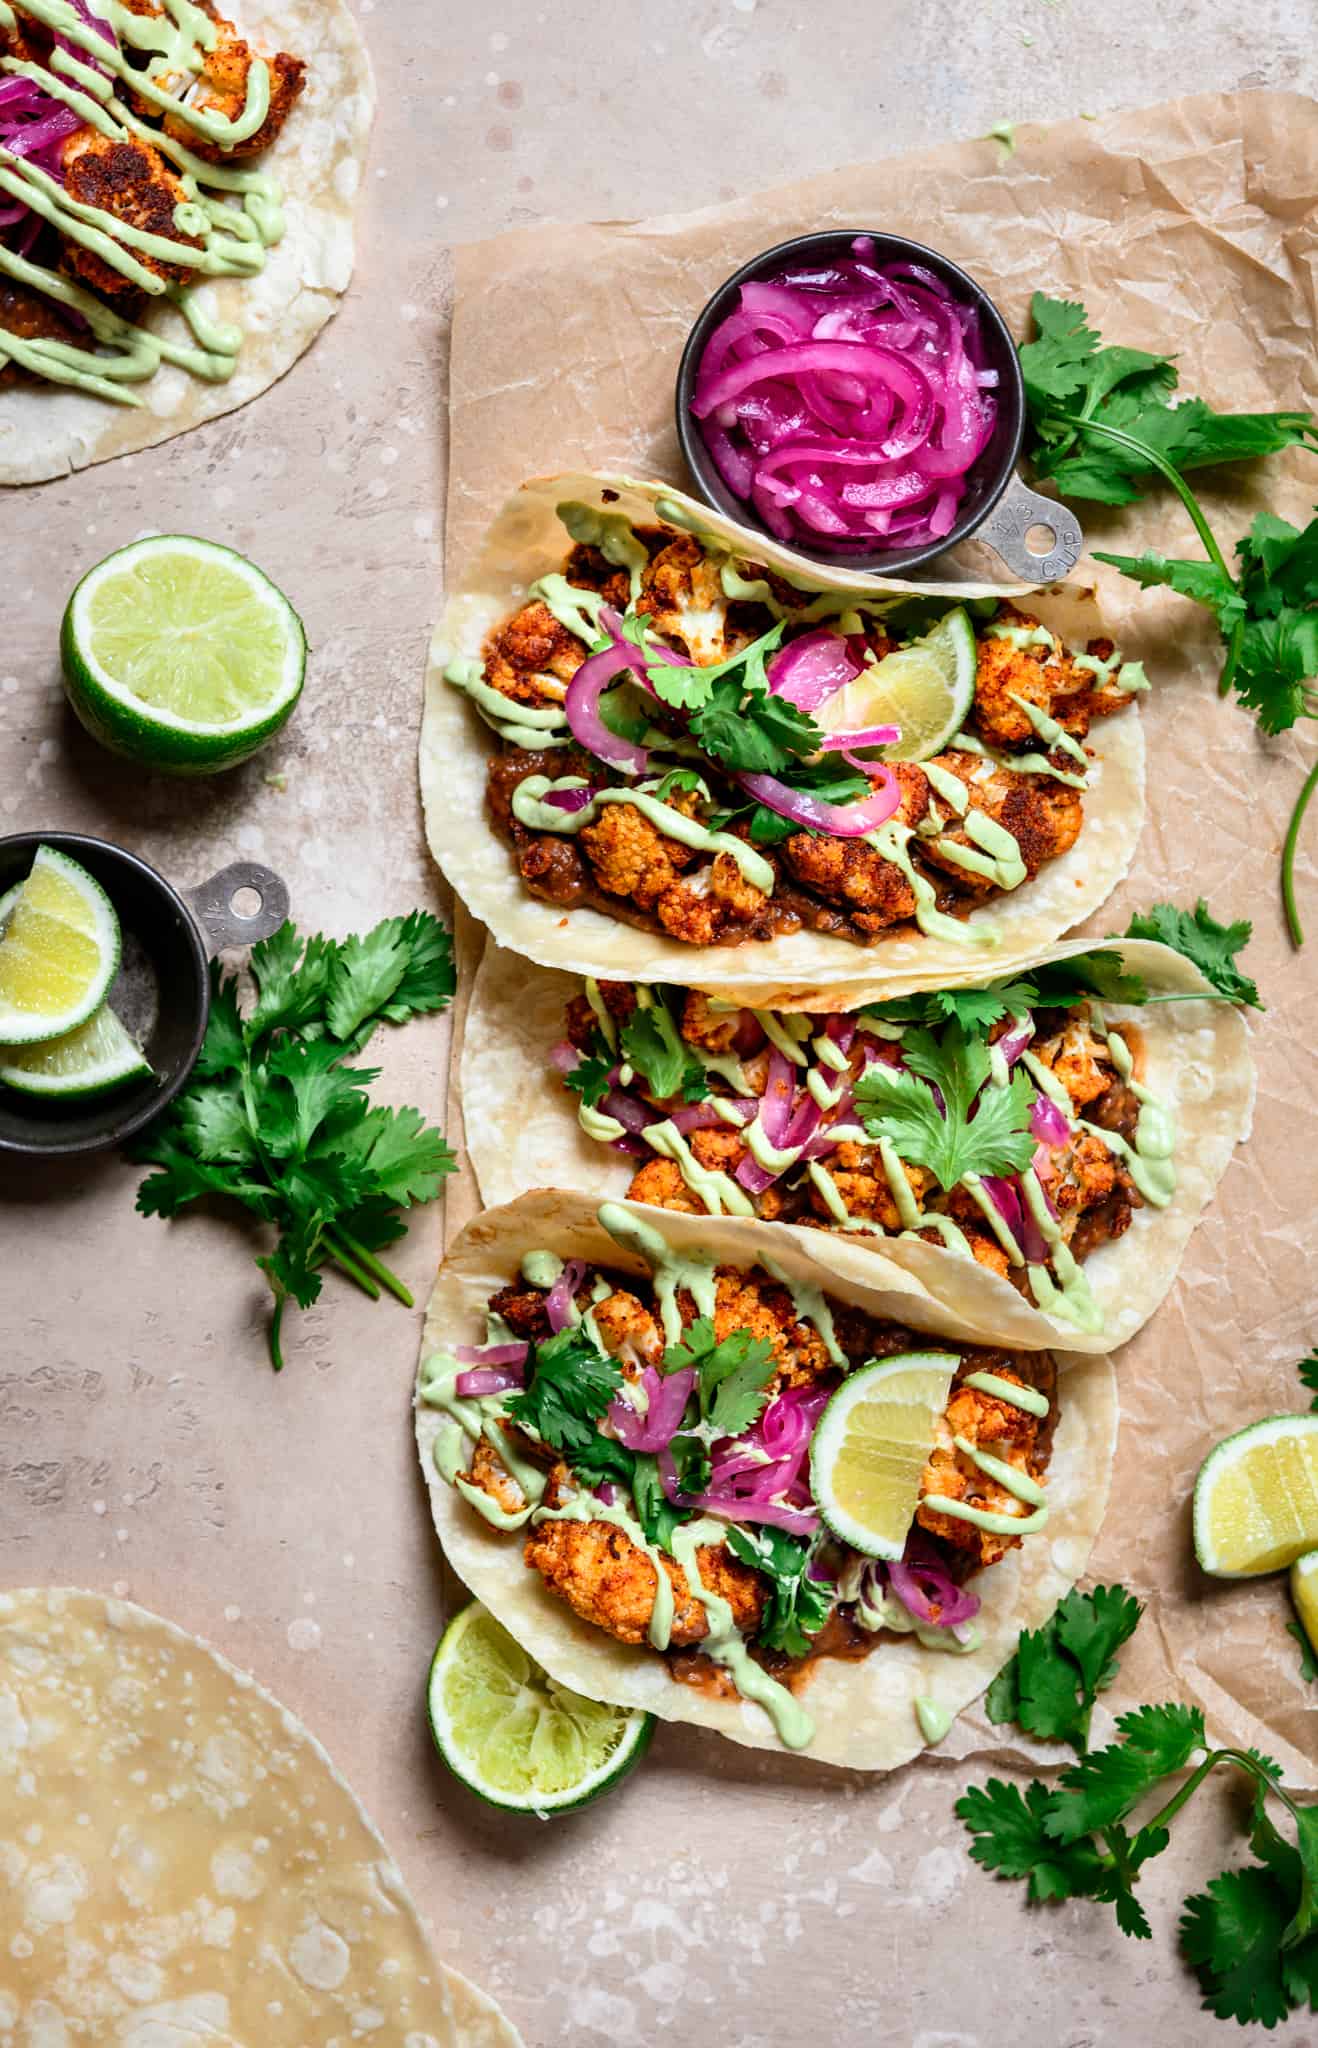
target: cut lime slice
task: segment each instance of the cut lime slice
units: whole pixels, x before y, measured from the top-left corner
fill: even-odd
[[[205,774],[234,765],[264,745],[288,719],[302,688],[307,650],[301,621],[284,596],[260,570],[236,552],[208,541],[178,536],[155,536],[135,543],[106,558],[79,582],[66,608],[60,637],[66,690],[75,712],[90,733],[113,751],[167,772]]]
[[[1285,1570],[1318,1545],[1318,1413],[1268,1417],[1231,1436],[1210,1453],[1199,1472],[1194,1489],[1193,1533],[1196,1555],[1203,1570],[1217,1577],[1238,1578]]]
[[[655,1724],[652,1713],[595,1702],[556,1683],[515,1641],[485,1608],[473,1601],[449,1624],[432,1661],[426,1699],[434,1744],[450,1770],[484,1801],[502,1808],[545,1818],[589,1804],[627,1775],[648,1748]]]
[[[1290,1572],[1290,1590],[1297,1615],[1314,1655],[1318,1658],[1318,1548],[1309,1551],[1294,1562]]]
[[[901,739],[882,750],[885,761],[919,761],[936,755],[962,727],[973,703],[978,654],[972,624],[964,608],[952,609],[925,637],[894,650],[854,678],[820,708],[817,721],[830,733],[863,730],[888,723],[900,727]]]
[[[850,1374],[828,1402],[816,1429],[811,1448],[811,1486],[824,1519],[838,1537],[868,1556],[900,1560],[919,1500],[920,1483],[958,1361],[957,1355],[932,1351],[903,1353],[868,1365]]]
[[[6,1047],[0,1055],[0,1083],[26,1094],[70,1100],[99,1094],[136,1079],[151,1077],[152,1070],[139,1047],[107,1003],[84,1024],[63,1035],[20,1047]]]
[[[12,903],[0,941],[0,1045],[12,1046],[60,1036],[87,1022],[104,1000],[120,961],[119,921],[106,893],[88,872],[64,853],[42,845],[16,897],[11,890],[4,902]]]

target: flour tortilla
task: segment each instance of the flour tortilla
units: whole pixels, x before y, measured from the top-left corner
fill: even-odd
[[[420,772],[429,844],[451,884],[499,943],[544,966],[609,978],[678,981],[760,1005],[824,1010],[933,985],[959,985],[1012,970],[1035,957],[1099,906],[1130,866],[1144,818],[1144,746],[1137,705],[1095,724],[1089,743],[1096,755],[1076,846],[1015,892],[995,897],[969,917],[968,928],[993,935],[991,946],[904,934],[863,947],[836,936],[806,932],[738,946],[694,947],[585,907],[568,912],[530,896],[485,811],[486,767],[499,742],[460,690],[442,679],[453,658],[478,658],[489,631],[521,603],[536,577],[560,568],[570,542],[554,511],[563,500],[581,500],[653,525],[660,501],[743,562],[770,563],[808,590],[845,589],[961,596],[1004,595],[1002,585],[901,582],[815,567],[665,485],[572,473],[528,481],[496,517],[477,556],[454,589],[431,645],[420,749]],[[1079,645],[1105,632],[1090,589],[1060,584],[1030,600],[1031,608],[1061,636]]]
[[[34,2043],[93,2040],[120,2048],[307,2048],[343,2048],[362,2037],[406,2048],[520,2048],[520,2036],[488,1998],[435,1960],[404,1882],[372,1825],[316,1740],[262,1688],[197,1639],[134,1604],[75,1589],[31,1588],[0,1594],[0,1923],[7,1929],[0,1981],[0,2039]]]
[[[806,1758],[871,1772],[897,1768],[924,1748],[913,1703],[926,1697],[956,1715],[980,1694],[1013,1650],[1020,1629],[1039,1626],[1083,1571],[1105,1511],[1115,1446],[1117,1406],[1112,1364],[1105,1356],[1060,1357],[1059,1420],[1047,1481],[1052,1512],[1047,1529],[972,1583],[982,1597],[982,1647],[968,1656],[928,1650],[911,1637],[887,1639],[863,1661],[820,1660],[799,1697],[817,1724]],[[523,1562],[521,1536],[496,1532],[437,1474],[432,1453],[444,1416],[417,1400],[416,1437],[437,1531],[451,1565],[472,1591],[559,1682],[592,1697],[706,1727],[748,1747],[781,1750],[779,1740],[764,1710],[748,1702],[713,1697],[671,1678],[660,1656],[616,1641],[579,1620]],[[642,1261],[622,1250],[597,1222],[595,1203],[582,1195],[540,1189],[478,1217],[456,1238],[431,1295],[420,1357],[482,1338],[485,1303],[515,1275],[526,1251],[544,1248],[624,1272],[645,1272]],[[713,1251],[720,1261],[748,1271],[768,1254],[789,1278],[817,1284],[832,1297],[937,1336],[958,1337],[960,1323],[880,1253],[868,1260],[865,1278],[833,1271],[813,1258],[803,1234],[771,1223],[688,1217],[628,1204],[680,1251]]]
[[[1235,1008],[1218,1000],[1138,1006],[1103,1004],[1104,1016],[1137,1025],[1147,1056],[1146,1082],[1176,1118],[1178,1186],[1169,1207],[1137,1209],[1127,1233],[1101,1247],[1084,1262],[1090,1287],[1105,1310],[1105,1328],[1095,1335],[1043,1313],[998,1274],[941,1246],[914,1239],[870,1239],[794,1225],[820,1261],[863,1281],[877,1246],[886,1259],[901,1267],[962,1319],[964,1333],[981,1342],[1034,1348],[1056,1344],[1083,1351],[1109,1350],[1129,1339],[1151,1315],[1171,1287],[1191,1232],[1214,1194],[1235,1146],[1250,1134],[1256,1077],[1244,1019]],[[506,1203],[528,1188],[550,1184],[590,1190],[598,1200],[625,1195],[637,1165],[585,1136],[576,1117],[576,1101],[549,1067],[549,1049],[564,1036],[565,1006],[582,989],[579,977],[533,967],[489,943],[475,982],[462,1045],[461,1084],[470,1159],[486,1203]],[[1150,941],[1106,941],[1153,990],[1206,990],[1199,971],[1174,950]],[[1043,953],[1039,965],[1091,950],[1095,941],[1078,939]]]
[[[294,364],[335,311],[353,273],[355,207],[376,99],[370,60],[346,0],[237,0],[233,15],[240,30],[270,51],[284,49],[307,60],[306,84],[275,144],[251,164],[274,175],[283,189],[287,229],[258,276],[210,279],[206,284],[218,319],[242,326],[246,339],[231,379],[213,384],[166,363],[150,379],[129,387],[142,402],[140,408],[126,407],[49,382],[25,380],[0,386],[0,484],[38,483],[161,442],[245,404],[268,389]],[[149,322],[192,341],[181,315],[169,306],[152,311]]]

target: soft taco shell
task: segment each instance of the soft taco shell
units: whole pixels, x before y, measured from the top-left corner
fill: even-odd
[[[909,583],[820,568],[756,536],[666,485],[571,473],[530,481],[503,507],[449,600],[430,649],[420,750],[420,772],[429,844],[449,881],[498,942],[540,964],[609,978],[682,982],[761,1005],[824,1010],[942,983],[960,984],[1013,970],[1039,954],[1098,907],[1128,870],[1143,822],[1145,746],[1137,706],[1096,723],[1088,741],[1095,755],[1082,830],[1070,851],[1049,863],[1034,880],[974,911],[967,925],[995,935],[992,946],[905,934],[864,947],[834,936],[806,932],[738,946],[695,947],[584,907],[566,913],[529,895],[485,812],[486,766],[499,742],[459,689],[443,681],[444,666],[457,657],[478,658],[489,631],[521,602],[531,581],[560,567],[569,543],[554,508],[567,498],[607,507],[653,525],[662,505],[742,561],[769,562],[804,588],[973,596],[1004,594],[1004,585]],[[1083,643],[1105,632],[1091,590],[1060,584],[1030,600],[1042,621],[1065,638]]]
[[[351,279],[354,259],[354,203],[362,175],[376,96],[367,51],[346,0],[240,0],[238,25],[269,49],[285,48],[308,62],[306,85],[276,142],[253,166],[270,172],[283,187],[286,231],[257,276],[208,279],[217,318],[243,327],[245,341],[232,377],[225,383],[210,383],[167,363],[143,383],[129,387],[142,403],[128,408],[57,384],[25,380],[0,388],[0,484],[32,484],[161,442],[249,402],[274,384],[299,358],[334,312]],[[182,316],[169,307],[154,310],[150,319],[191,340]]]
[[[1175,1112],[1178,1187],[1168,1207],[1138,1209],[1126,1234],[1101,1246],[1083,1265],[1091,1288],[1106,1310],[1105,1328],[1093,1335],[1043,1313],[998,1274],[939,1245],[913,1239],[863,1240],[838,1231],[783,1225],[805,1239],[817,1260],[864,1283],[873,1256],[871,1242],[959,1318],[961,1333],[977,1341],[1029,1348],[1059,1345],[1073,1351],[1107,1351],[1128,1340],[1152,1314],[1171,1287],[1193,1228],[1214,1194],[1235,1146],[1250,1134],[1256,1075],[1244,1019],[1229,1003],[1204,1001],[1134,1007],[1104,1003],[1104,1015],[1138,1025],[1147,1055],[1146,1083]],[[549,1066],[549,1049],[563,1037],[565,1003],[580,990],[578,977],[532,966],[488,943],[474,986],[463,1039],[461,1081],[469,1154],[485,1203],[504,1203],[530,1188],[549,1184],[587,1189],[599,1200],[624,1196],[636,1166],[581,1132],[574,1103]],[[1150,941],[1102,941],[1159,992],[1208,988],[1198,970],[1178,952]],[[1093,950],[1095,940],[1077,940],[1050,948],[1035,965]]]
[[[1014,1648],[1019,1629],[1039,1626],[1083,1571],[1105,1509],[1115,1446],[1117,1407],[1113,1370],[1106,1356],[1062,1358],[1059,1419],[1048,1479],[1052,1513],[1046,1534],[1029,1540],[981,1579],[983,1644],[966,1657],[926,1649],[911,1638],[891,1638],[859,1663],[825,1659],[815,1665],[800,1697],[817,1724],[807,1759],[876,1772],[900,1766],[924,1748],[913,1705],[922,1696],[957,1714],[980,1694]],[[749,1747],[779,1750],[779,1741],[765,1712],[751,1703],[715,1698],[671,1678],[661,1658],[627,1646],[579,1621],[523,1562],[521,1539],[494,1531],[436,1471],[432,1452],[443,1416],[417,1401],[417,1441],[436,1528],[449,1561],[470,1589],[558,1681],[590,1696],[709,1728]],[[428,1310],[421,1355],[479,1338],[486,1301],[514,1274],[525,1251],[541,1247],[626,1272],[646,1269],[602,1230],[594,1202],[581,1195],[539,1189],[477,1218],[457,1237],[438,1275]],[[876,1254],[864,1282],[814,1261],[801,1233],[772,1224],[684,1216],[637,1208],[675,1248],[715,1252],[721,1261],[749,1270],[767,1252],[789,1277],[821,1286],[834,1298],[937,1335],[957,1336],[956,1321],[906,1275]]]
[[[435,1959],[401,1875],[367,1817],[319,1744],[277,1700],[198,1639],[132,1603],[74,1589],[33,1588],[0,1594],[0,1804],[10,1821],[0,1863],[0,1921],[16,1932],[0,1977],[0,2038],[26,2041],[113,2040],[123,2048],[154,2048],[203,2038],[221,2048],[303,2048],[303,2043],[365,2037],[421,2048],[520,2048],[520,2036],[490,1999]]]

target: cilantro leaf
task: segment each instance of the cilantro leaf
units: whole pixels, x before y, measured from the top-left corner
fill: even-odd
[[[1065,1843],[1123,1820],[1152,1788],[1167,1776],[1183,1768],[1197,1750],[1207,1746],[1202,1710],[1173,1703],[1140,1708],[1117,1718],[1123,1741],[1085,1755],[1063,1774],[1047,1823],[1050,1833]]]
[[[1132,916],[1125,937],[1155,940],[1173,948],[1192,962],[1215,989],[1238,1003],[1263,1009],[1256,983],[1239,971],[1235,957],[1249,941],[1253,929],[1252,922],[1243,919],[1224,926],[1213,917],[1202,897],[1192,913],[1165,902],[1155,903],[1148,911]]]
[[[616,1064],[616,1059],[597,1027],[591,1033],[589,1051],[580,1054],[577,1065],[563,1076],[564,1087],[580,1095],[584,1104],[593,1106],[600,1102],[611,1086],[610,1077]]]
[[[678,1493],[688,1496],[696,1496],[704,1493],[710,1483],[711,1473],[711,1461],[708,1447],[703,1438],[691,1433],[680,1433],[672,1439],[669,1448],[672,1457]]]
[[[632,1489],[637,1455],[621,1443],[596,1431],[568,1454],[574,1474],[594,1485],[607,1481]]]
[[[258,1130],[263,1147],[276,1157],[305,1156],[319,1127],[333,1111],[345,1111],[355,1116],[365,1111],[365,1084],[378,1077],[378,1070],[358,1070],[342,1066],[343,1048],[327,1038],[312,1040],[290,1037],[281,1040],[272,1050],[264,1072],[265,1085],[258,1108]]]
[[[731,772],[780,775],[796,761],[819,751],[824,736],[815,721],[787,698],[760,690],[747,695],[744,678],[731,676],[714,683],[708,702],[690,718],[690,731],[703,748]]]
[[[1112,1683],[1117,1671],[1117,1653],[1135,1630],[1143,1610],[1139,1602],[1121,1587],[1098,1585],[1086,1594],[1072,1589],[1039,1631],[1022,1631],[1017,1652],[996,1678],[989,1694],[989,1716],[995,1722],[1013,1721],[1042,1740],[1065,1740],[1083,1751],[1095,1697]]]
[[[798,1658],[807,1655],[813,1640],[830,1615],[837,1585],[831,1580],[814,1580],[808,1573],[817,1545],[770,1525],[731,1526],[726,1534],[729,1551],[769,1580],[770,1586],[756,1640],[765,1647]]]
[[[1312,1352],[1298,1363],[1297,1372],[1302,1385],[1314,1395],[1310,1410],[1318,1411],[1318,1352]]]
[[[374,1191],[402,1208],[431,1201],[438,1193],[443,1179],[454,1170],[457,1159],[439,1132],[425,1124],[421,1111],[408,1107],[390,1108],[380,1104],[357,1117],[349,1127],[324,1140],[337,1156],[355,1160],[370,1174]]]
[[[639,1453],[634,1455],[631,1489],[637,1519],[648,1541],[672,1555],[672,1533],[679,1524],[689,1519],[692,1511],[678,1507],[667,1499],[659,1473],[655,1454]]]
[[[620,1029],[620,1055],[643,1077],[652,1096],[659,1101],[665,1101],[704,1079],[704,1070],[684,1041],[662,989],[655,988],[650,1006],[635,1008]]]
[[[921,1027],[907,1032],[901,1047],[909,1072],[874,1064],[857,1083],[856,1100],[862,1120],[871,1137],[887,1137],[901,1158],[929,1168],[946,1192],[969,1172],[996,1174],[1025,1169],[1032,1161],[1035,1143],[1028,1121],[1035,1090],[1026,1074],[1018,1070],[1006,1086],[981,1090],[991,1068],[987,1043],[969,1037],[961,1023],[954,1019],[939,1041]]]
[[[1096,558],[1114,567],[1144,588],[1166,587],[1212,610],[1224,635],[1246,616],[1245,602],[1231,576],[1208,561],[1171,559],[1153,551],[1137,556],[1128,556],[1106,551],[1096,551]]]
[[[368,1018],[380,1010],[397,991],[408,963],[408,950],[400,932],[390,920],[365,936],[351,935],[338,949],[329,971],[325,1022],[333,1038],[348,1042]]]
[[[790,785],[795,790],[811,794],[826,802],[843,805],[869,793],[871,786],[868,776],[845,767],[835,752],[816,761],[797,761],[790,769]],[[757,844],[777,845],[801,831],[812,831],[762,804],[756,803],[721,813],[711,824],[722,830],[736,817],[747,816],[750,840]]]
[[[178,1132],[199,1160],[232,1164],[249,1163],[256,1158],[258,1144],[249,1124],[241,1086],[236,1080],[223,1080],[208,1084],[197,1084],[189,1089],[179,1105],[176,1121]]]
[[[216,960],[209,963],[211,1003],[205,1036],[194,1069],[196,1078],[209,1078],[240,1071],[245,1060],[246,1042],[238,1005],[238,976],[224,976]]]
[[[1110,949],[1100,948],[1063,960],[1041,964],[1031,969],[1025,986],[1033,988],[1033,1003],[1049,1007],[1070,1007],[1092,995],[1107,1001],[1135,1004],[1143,1003],[1148,997],[1147,985],[1140,976],[1127,972],[1120,954]]]
[[[296,1030],[312,1022],[324,1008],[331,970],[339,948],[318,933],[303,939],[289,920],[270,937],[253,946],[248,969],[258,989],[258,999],[244,1026],[248,1047],[276,1029]]]
[[[1205,2007],[1220,2018],[1270,2027],[1280,2023],[1291,2009],[1291,1995],[1281,1943],[1290,1917],[1290,1900],[1273,1875],[1257,1865],[1226,1872],[1211,1881],[1204,1892],[1188,1898],[1180,1924],[1180,1947],[1201,1981]]]
[[[991,1778],[982,1788],[972,1786],[956,1803],[954,1810],[973,1836],[970,1855],[985,1868],[1005,1878],[1028,1878],[1028,1897],[1033,1901],[1089,1896],[1099,1875],[1099,1857],[1091,1844],[1061,1845],[1047,1832],[1052,1796],[1044,1784],[1034,1780],[1024,1788]]]
[[[617,1361],[602,1354],[584,1326],[566,1328],[535,1348],[526,1387],[507,1399],[507,1414],[530,1427],[548,1447],[567,1453],[569,1460],[586,1450],[597,1433],[595,1426],[622,1385],[622,1373]]]
[[[237,1174],[229,1162],[210,1163],[196,1155],[178,1118],[167,1124],[153,1127],[136,1142],[131,1156],[140,1163],[152,1163],[159,1169],[140,1182],[135,1205],[140,1214],[172,1217],[188,1203],[211,1195],[234,1198],[264,1215],[268,1190],[258,1183]]]
[[[711,1321],[700,1317],[686,1331],[681,1341],[664,1352],[663,1369],[666,1374],[693,1367],[697,1375],[696,1388],[702,1419],[709,1424],[711,1437],[738,1437],[757,1420],[765,1405],[768,1384],[777,1369],[769,1341],[752,1337],[747,1330],[736,1330],[719,1342]]]

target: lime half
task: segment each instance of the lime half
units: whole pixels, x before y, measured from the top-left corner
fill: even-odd
[[[1268,1417],[1231,1436],[1210,1453],[1197,1476],[1194,1493],[1193,1533],[1196,1555],[1203,1570],[1217,1577],[1238,1578],[1285,1570],[1318,1545],[1318,1413]]]
[[[0,1055],[0,1082],[25,1094],[71,1099],[93,1096],[153,1073],[139,1046],[107,1003],[84,1024],[63,1035],[24,1046],[5,1047]]]
[[[595,1702],[558,1684],[515,1641],[484,1607],[474,1601],[454,1618],[440,1642],[431,1665],[427,1697],[430,1726],[437,1749],[450,1770],[483,1800],[498,1807],[545,1818],[589,1804],[627,1775],[647,1749],[655,1726],[652,1713]]]
[[[266,743],[288,719],[302,688],[307,650],[301,620],[281,592],[260,570],[236,552],[206,540],[158,535],[135,543],[106,558],[77,584],[63,617],[61,646],[66,692],[85,729],[112,751],[166,772],[206,774],[237,764]]]
[[[811,1447],[811,1487],[825,1521],[838,1537],[866,1555],[899,1561],[919,1502],[920,1484],[958,1360],[956,1355],[932,1351],[904,1353],[870,1364],[850,1374],[833,1395],[819,1420]]]
[[[55,848],[40,846],[27,879],[4,899],[8,912],[0,939],[0,1046],[23,1045],[60,1036],[87,1022],[104,1000],[120,961],[120,934],[117,916],[101,885],[76,862]]]
[[[821,707],[817,721],[830,733],[864,730],[884,723],[899,726],[902,737],[882,752],[888,761],[919,761],[936,755],[963,726],[973,702],[978,655],[972,624],[964,608],[949,611],[927,635],[893,651],[855,677]]]

